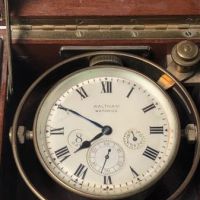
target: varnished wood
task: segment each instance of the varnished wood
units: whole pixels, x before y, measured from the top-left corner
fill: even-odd
[[[12,15],[16,17],[26,17],[30,18],[47,17],[53,18],[57,17],[92,16],[159,16],[182,15],[200,15],[200,0],[151,0],[153,1],[145,0],[66,0],[42,0],[38,1],[34,0],[11,0],[10,2],[12,9]]]
[[[2,67],[1,75],[0,90],[0,165],[1,167],[1,163],[2,147],[4,135],[5,117],[5,106],[6,102],[7,86],[7,72],[8,74],[7,67],[7,52],[5,48],[3,46]],[[3,31],[0,32],[1,37],[3,37],[5,36],[5,32]]]

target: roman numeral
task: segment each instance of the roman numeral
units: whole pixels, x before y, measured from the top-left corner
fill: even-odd
[[[112,184],[112,181],[111,176],[104,176],[104,184],[109,185],[107,184]]]
[[[144,113],[145,113],[157,107],[153,104],[151,104],[146,107],[142,109]]]
[[[64,135],[64,127],[60,128],[51,129],[50,132],[51,135]]]
[[[87,172],[88,168],[82,164],[80,164],[76,170],[74,174],[76,176],[79,178],[83,179],[83,181]]]
[[[67,146],[65,146],[55,151],[55,154],[58,159],[62,159],[59,161],[62,162],[67,159],[70,155],[70,153]]]
[[[110,81],[103,81],[105,82],[101,82],[102,86],[102,93],[112,93],[112,82]]]
[[[129,98],[134,89],[133,86],[129,92],[126,97]]]
[[[80,89],[76,89],[76,90],[83,100],[84,99],[88,97],[88,96],[86,92],[83,88],[83,87],[78,88]]]
[[[163,134],[164,133],[164,129],[163,126],[154,127],[150,126],[150,134]]]
[[[160,152],[148,146],[147,147],[144,152],[143,155],[153,160],[155,160],[157,157],[159,153]]]
[[[136,176],[140,176],[139,175],[130,165],[130,169],[134,177]]]

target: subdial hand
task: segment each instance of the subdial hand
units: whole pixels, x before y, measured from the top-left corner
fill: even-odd
[[[104,126],[102,129],[102,131],[90,140],[88,142],[87,140],[83,142],[79,148],[73,153],[75,153],[83,149],[89,148],[90,147],[92,142],[100,138],[104,135],[110,135],[112,132],[112,128],[109,126]]]
[[[73,110],[65,107],[60,104],[59,106],[58,104],[58,108],[63,110],[66,111],[73,113],[73,114],[78,116],[90,122],[96,126],[102,129],[103,129],[104,126],[103,126],[97,122],[94,121],[88,118]]]
[[[111,151],[111,149],[108,149],[108,152],[106,156],[105,155],[105,160],[103,166],[101,170],[101,174],[103,171],[105,166],[108,159],[109,159],[109,155]]]
[[[133,141],[137,141],[137,138],[131,130],[131,132],[133,137]]]

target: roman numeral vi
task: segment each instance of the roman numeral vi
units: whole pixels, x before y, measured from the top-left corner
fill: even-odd
[[[106,184],[112,184],[112,181],[111,176],[104,176],[104,184],[108,185]]]

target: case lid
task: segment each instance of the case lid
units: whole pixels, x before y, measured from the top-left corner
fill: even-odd
[[[62,18],[80,16],[84,17],[111,16],[149,16],[186,16],[190,15],[191,16],[200,15],[200,0],[150,0],[152,1],[146,0],[10,0],[11,13],[14,18]]]

